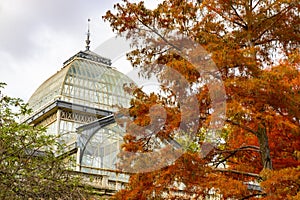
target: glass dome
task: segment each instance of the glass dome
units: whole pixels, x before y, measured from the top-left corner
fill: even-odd
[[[135,84],[130,78],[111,67],[111,61],[96,54],[88,50],[81,51],[65,62],[63,68],[43,83],[33,94],[29,100],[28,103],[33,112],[30,116],[26,116],[24,122],[31,124],[35,126],[41,125],[47,128],[47,134],[56,136],[59,142],[64,144],[64,150],[58,154],[63,154],[74,157],[74,162],[76,161],[75,171],[91,174],[100,175],[104,177],[102,182],[106,184],[115,183],[115,186],[128,182],[129,175],[122,173],[116,170],[117,157],[123,140],[124,129],[115,122],[114,115],[118,108],[118,106],[129,107],[132,96],[128,93],[124,91],[124,86]]]
[[[128,107],[130,102],[130,95],[123,90],[123,86],[126,84],[133,84],[133,81],[125,75],[119,72],[110,66],[110,60],[102,57],[88,50],[80,52],[65,62],[63,68],[43,83],[34,93],[31,97],[28,102],[34,113],[42,109],[56,100],[60,100],[72,103],[110,111],[116,111],[116,105],[126,107]]]

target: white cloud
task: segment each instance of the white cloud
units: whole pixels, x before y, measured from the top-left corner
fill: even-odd
[[[0,22],[1,26],[0,37],[0,82],[5,82],[8,84],[5,91],[8,95],[21,98],[27,101],[31,95],[39,85],[62,67],[63,62],[76,53],[85,48],[85,40],[87,28],[87,19],[92,18],[91,27],[91,49],[95,49],[99,45],[106,40],[114,36],[108,24],[103,22],[102,17],[108,9],[113,9],[113,4],[122,0],[12,0],[0,1]],[[150,0],[145,2],[150,6],[159,2]]]

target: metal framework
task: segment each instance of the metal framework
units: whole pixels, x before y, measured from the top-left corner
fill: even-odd
[[[77,113],[79,112],[66,111],[62,111],[61,114],[61,119],[63,120],[77,122],[85,124],[88,123],[92,122],[98,119],[96,115],[87,114]]]
[[[32,115],[26,117],[23,121],[35,126],[40,125],[47,127],[47,134],[57,136],[60,142],[67,144],[64,152],[69,155],[75,158],[77,166],[74,170],[83,175],[90,175],[94,174],[97,178],[98,186],[112,188],[113,184],[114,191],[121,188],[130,179],[128,174],[118,172],[115,165],[117,160],[117,155],[120,150],[120,146],[123,140],[124,129],[118,126],[114,119],[113,113],[116,111],[118,106],[125,107],[129,107],[131,98],[130,94],[126,93],[123,88],[126,85],[133,85],[133,81],[123,74],[111,67],[111,61],[92,52],[87,49],[76,54],[66,61],[62,69],[47,80],[37,89],[28,102],[33,111]]]
[[[85,53],[87,55],[94,58],[96,54],[92,53],[88,51],[77,53],[70,61],[68,61],[62,69],[47,80],[37,89],[28,102],[32,109],[35,111],[42,109],[47,106],[55,100],[59,100],[105,110],[112,111],[116,111],[116,105],[128,107],[131,96],[123,90],[123,86],[127,84],[133,84],[133,81],[129,78],[108,65],[104,62],[96,62],[98,59],[84,59],[81,54]]]
[[[79,137],[77,139],[78,151],[78,155],[77,163],[81,171],[88,173],[94,173],[103,175],[107,175],[111,180],[117,180],[128,181],[129,176],[124,174],[125,175],[117,175],[115,171],[107,172],[107,170],[116,170],[117,156],[120,150],[120,147],[123,141],[124,130],[119,127],[115,121],[113,115],[110,115],[94,122],[77,128],[77,133],[79,133]],[[102,169],[106,169],[104,174]]]

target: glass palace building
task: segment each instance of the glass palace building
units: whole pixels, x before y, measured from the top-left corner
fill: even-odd
[[[111,66],[111,61],[89,50],[89,45],[87,49],[79,52],[64,62],[62,69],[40,85],[30,98],[28,102],[33,111],[31,115],[26,117],[24,121],[34,126],[41,125],[47,127],[47,134],[57,136],[60,142],[66,144],[66,148],[62,153],[74,158],[76,165],[73,169],[75,173],[85,177],[87,182],[107,194],[112,193],[121,188],[128,180],[128,175],[121,173],[117,173],[115,165],[123,138],[124,130],[115,122],[114,115],[118,106],[129,107],[131,96],[123,90],[124,85],[129,84],[134,84],[132,80],[125,75],[119,72]]]

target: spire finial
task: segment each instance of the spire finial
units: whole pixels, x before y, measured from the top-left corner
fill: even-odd
[[[90,38],[90,21],[92,20],[88,19],[88,29],[86,43],[86,50],[89,50],[90,48],[90,41],[91,43]]]

